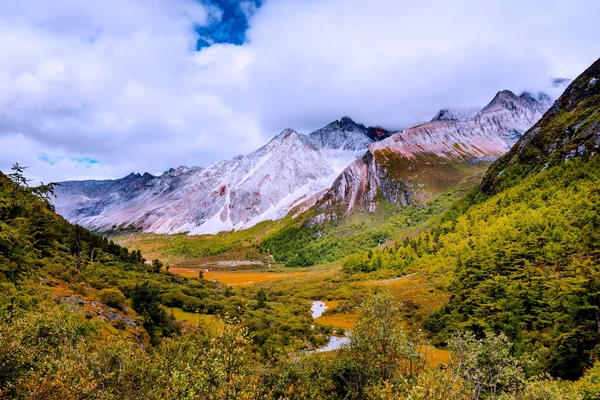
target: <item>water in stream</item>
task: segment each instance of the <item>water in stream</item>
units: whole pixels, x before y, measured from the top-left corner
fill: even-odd
[[[327,345],[316,350],[318,352],[324,352],[336,350],[340,349],[343,346],[349,344],[350,340],[348,336],[339,337],[335,336],[331,336],[330,335],[329,340]]]
[[[335,336],[330,336],[327,345],[316,350],[318,352],[324,352],[336,350],[349,343],[349,337],[346,335],[341,337]],[[315,319],[323,315],[323,314],[328,307],[324,302],[320,301],[312,301],[311,306],[311,311],[313,319]]]
[[[311,311],[313,319],[315,319],[319,317],[324,313],[327,308],[329,308],[324,302],[320,301],[312,301],[311,306]]]

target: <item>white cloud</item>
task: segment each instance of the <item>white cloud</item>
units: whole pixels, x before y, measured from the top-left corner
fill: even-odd
[[[227,56],[227,46],[222,46],[222,56],[209,58],[212,48],[201,54],[195,52],[196,38],[193,27],[221,14],[192,1],[145,2],[139,0],[91,2],[59,1],[61,2],[30,1],[0,6],[0,63],[0,141],[3,145],[0,169],[5,170],[16,160],[31,165],[30,172],[46,181],[124,175],[131,171],[149,171],[158,173],[172,166],[207,163],[221,156],[231,156],[262,144],[254,118],[235,109],[226,100],[227,92],[234,93],[240,69],[234,66],[247,64],[242,53],[234,52]],[[49,152],[63,158],[51,164],[41,160]],[[99,164],[89,165],[71,161],[84,158],[98,160]],[[22,143],[27,152],[18,151],[17,143]]]
[[[324,123],[343,113],[370,124],[381,124],[391,127],[404,127],[432,116],[438,108],[451,105],[483,105],[499,90],[506,88],[515,90],[536,89],[546,85],[550,77],[556,74],[574,76],[599,56],[600,44],[595,39],[600,31],[600,27],[588,17],[600,10],[600,4],[590,1],[512,1],[497,3],[458,0],[450,2],[444,1],[335,0],[315,1],[269,1],[255,16],[249,34],[250,45],[256,53],[253,82],[257,85],[256,92],[266,92],[271,96],[257,96],[259,107],[257,113],[265,126],[280,127],[287,125],[313,127]],[[570,49],[570,43],[578,43],[579,49]],[[582,30],[573,35],[574,28]]]
[[[455,105],[484,105],[499,89],[534,90],[544,87],[552,76],[574,77],[600,55],[600,27],[595,21],[600,5],[593,0],[509,2],[494,3],[466,0],[445,1],[345,0],[268,0],[257,10],[243,0],[239,6],[251,18],[247,41],[243,46],[219,44],[195,52],[197,36],[193,28],[222,17],[219,9],[193,0],[105,0],[101,2],[86,0],[24,0],[0,5],[0,170],[7,170],[15,160],[31,167],[31,174],[43,181],[123,176],[132,171],[157,173],[176,165],[200,165],[254,150],[286,126],[308,132],[346,114],[363,123],[401,128],[431,117],[441,107]],[[98,160],[94,163],[78,161],[87,159]]]

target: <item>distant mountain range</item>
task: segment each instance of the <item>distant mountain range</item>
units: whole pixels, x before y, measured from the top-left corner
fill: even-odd
[[[282,218],[295,208],[297,213],[313,207],[318,216],[316,221],[340,217],[358,207],[371,211],[376,211],[378,195],[392,204],[401,205],[422,201],[455,183],[461,178],[460,169],[477,162],[494,160],[506,153],[525,131],[535,124],[552,104],[551,98],[543,93],[536,94],[524,93],[518,96],[509,91],[500,91],[484,109],[443,109],[429,122],[394,134],[378,127],[367,127],[345,117],[307,135],[287,128],[261,148],[251,153],[205,167],[181,167],[170,170],[159,176],[132,174],[117,180],[62,181],[57,188],[54,203],[57,211],[70,221],[96,231],[133,228],[149,232],[203,234],[247,228],[265,220]]]
[[[261,221],[283,217],[297,204],[328,188],[345,167],[365,152],[369,145],[391,134],[380,128],[368,128],[345,117],[306,136],[291,129],[286,129],[261,148],[249,154],[218,162],[208,167],[181,167],[169,170],[160,176],[133,174],[118,180],[60,182],[55,202],[56,210],[70,221],[94,230],[104,231],[116,228],[133,227],[157,233],[189,232],[193,234],[214,233],[221,231],[249,227]]]

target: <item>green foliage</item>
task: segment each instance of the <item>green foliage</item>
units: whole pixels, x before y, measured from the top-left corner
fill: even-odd
[[[418,375],[424,367],[425,361],[418,351],[419,341],[414,338],[410,339],[402,327],[402,313],[399,305],[393,298],[389,292],[381,292],[367,298],[362,305],[362,312],[356,324],[350,337],[350,346],[349,350],[357,360],[363,372],[372,375],[368,380],[387,381],[392,381],[401,376],[407,377]],[[362,391],[356,388],[357,393]]]
[[[156,259],[152,260],[152,268],[154,273],[159,273],[163,268],[163,264],[159,259]]]
[[[369,256],[363,253],[361,254],[357,254],[351,255],[346,258],[343,263],[342,271],[346,273],[351,274],[361,272],[370,272],[376,270],[373,268],[371,268]]]
[[[585,400],[592,400],[600,398],[600,362],[596,362],[593,367],[587,370],[584,375],[576,384],[577,387],[582,394]]]
[[[112,287],[103,289],[98,292],[98,299],[103,303],[111,307],[118,309],[122,309],[125,305],[126,299],[123,293],[117,288]]]
[[[473,398],[479,398],[485,393],[494,399],[503,390],[517,387],[523,374],[518,361],[511,354],[512,344],[503,333],[498,336],[488,335],[479,341],[471,332],[459,332],[450,340],[450,346],[457,365],[459,376],[463,379],[465,386],[469,387],[473,393]]]
[[[267,300],[267,296],[264,290],[261,288],[258,292],[256,296],[257,304],[257,308],[265,308],[266,306]]]
[[[585,395],[575,388],[572,382],[556,380],[544,375],[536,377],[524,382],[518,390],[502,393],[499,397],[500,400],[581,400],[586,399]]]
[[[202,330],[184,332],[182,336],[165,340],[157,350],[153,358],[161,370],[170,372],[160,374],[157,383],[167,398],[231,399],[248,398],[250,394],[256,391],[252,378],[255,364],[255,356],[251,351],[251,344],[246,329],[230,320],[226,320],[222,330],[214,336]]]
[[[133,290],[131,297],[134,310],[144,318],[144,327],[155,343],[160,336],[169,336],[178,331],[179,327],[166,311],[159,303],[159,296],[160,286],[147,281],[136,285]]]

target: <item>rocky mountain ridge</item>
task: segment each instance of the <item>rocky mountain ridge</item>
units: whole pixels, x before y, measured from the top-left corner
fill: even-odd
[[[519,96],[508,90],[500,92],[482,109],[469,119],[442,118],[443,110],[431,121],[402,131],[371,145],[365,154],[346,168],[335,181],[332,186],[316,203],[317,216],[311,220],[317,222],[334,219],[357,208],[374,212],[379,199],[401,206],[421,202],[447,189],[465,177],[465,171],[473,164],[492,161],[505,154],[524,133],[539,120],[552,103],[550,97],[542,93],[535,95],[525,92]]]
[[[130,227],[158,233],[188,232],[192,234],[216,233],[220,231],[249,227],[264,220],[282,218],[292,207],[329,187],[337,175],[351,162],[364,153],[370,144],[389,136],[388,132],[380,128],[368,128],[345,117],[306,136],[287,128],[261,148],[249,154],[218,162],[208,167],[181,167],[169,170],[160,176],[133,174],[119,180],[62,182],[56,191],[57,197],[54,202],[57,211],[72,222],[99,231]]]
[[[563,93],[537,123],[523,135],[510,151],[494,163],[487,172],[481,185],[481,193],[489,195],[514,185],[528,175],[542,171],[557,164],[576,158],[588,158],[600,153],[600,58],[573,81],[567,80],[554,80],[556,84],[570,83]]]

